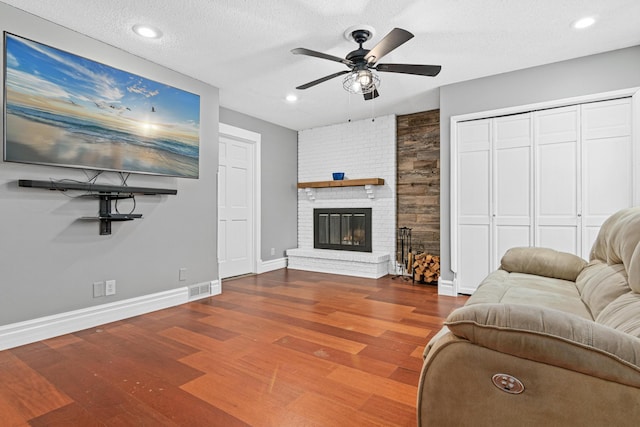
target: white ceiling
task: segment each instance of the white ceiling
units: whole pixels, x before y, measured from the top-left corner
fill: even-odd
[[[457,82],[640,44],[640,0],[266,0],[1,0],[9,4],[220,88],[221,106],[296,130],[386,114],[403,114],[439,108],[438,87]],[[348,96],[339,77],[306,90],[295,90],[296,86],[347,68],[339,63],[289,53],[292,48],[303,47],[341,57],[358,46],[343,37],[344,30],[357,24],[369,25],[375,29],[375,37],[363,46],[370,49],[395,26],[416,34],[414,38],[385,57],[383,63],[439,64],[444,68],[436,78],[381,72],[380,98],[364,102],[361,96]],[[135,23],[150,24],[161,29],[165,35],[159,40],[142,40],[130,30]],[[589,29],[577,31],[571,27],[572,22],[586,15],[596,16],[599,20]],[[296,93],[300,99],[295,103],[286,102],[285,95]]]

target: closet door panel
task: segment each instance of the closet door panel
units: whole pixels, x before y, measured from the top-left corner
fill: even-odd
[[[631,105],[630,98],[586,104],[582,106],[582,160],[583,178],[582,182],[583,194],[582,211],[583,233],[581,255],[587,258],[602,223],[612,214],[619,210],[633,205],[633,155],[631,121]]]
[[[583,167],[585,171],[584,178],[583,213],[585,217],[608,217],[613,213],[632,204],[632,180],[628,178],[631,176],[631,137],[606,138],[594,140],[586,140],[583,144]]]
[[[537,210],[540,221],[575,221],[577,210],[577,155],[578,157],[576,141],[542,145],[538,149],[538,201]]]
[[[459,246],[459,255],[460,267],[457,275],[458,287],[458,293],[472,294],[480,283],[490,272],[490,252],[488,244],[490,233],[490,228],[488,224],[468,225],[460,225]]]
[[[516,147],[518,148],[500,149],[496,151],[496,172],[495,176],[496,184],[496,190],[495,211],[496,215],[502,218],[518,218],[528,221],[530,214],[531,202],[530,204],[531,172],[530,163],[531,165],[530,147]]]
[[[580,222],[579,218],[580,196],[580,179],[579,112],[578,107],[573,106],[536,112],[534,120],[535,126],[534,136],[536,149],[535,219],[536,227],[535,246],[548,247],[577,254],[580,246]]]
[[[491,137],[490,119],[460,123],[457,129],[458,136],[457,175],[458,186],[457,209],[458,232],[457,237],[457,266],[456,277],[459,293],[472,293],[483,278],[488,275],[490,267],[490,261],[491,185],[491,161],[490,157]]]
[[[490,127],[491,123],[491,119],[479,120],[459,123],[457,129],[458,136],[457,141],[458,147],[458,152],[464,152],[488,150],[490,145],[491,131]]]
[[[633,187],[631,178],[632,174],[631,154],[631,137],[619,137],[617,138],[606,138],[595,140],[585,141],[583,145],[583,161],[585,173],[583,179],[583,241],[581,251],[581,256],[588,259],[591,248],[602,224],[609,216],[619,210],[633,205]]]
[[[500,266],[500,261],[508,249],[516,247],[527,247],[531,246],[530,241],[531,228],[529,226],[509,225],[501,225],[496,227],[496,234],[495,243],[496,257],[491,269],[494,270]]]
[[[572,141],[576,141],[579,129],[578,106],[567,107],[557,108],[536,112],[534,117],[535,125],[534,136],[538,144],[546,144]]]
[[[494,193],[493,208],[493,241],[494,241],[491,264],[492,269],[498,268],[502,257],[509,248],[517,246],[532,246],[532,212],[532,160],[531,115],[528,113],[494,119],[493,170]]]
[[[460,198],[459,209],[460,216],[464,221],[481,219],[488,220],[490,213],[489,186],[490,173],[489,164],[489,150],[482,151],[461,153],[459,156],[459,167],[461,172],[459,179],[459,194]]]
[[[624,98],[622,99],[596,102],[582,105],[582,113],[583,135],[585,139],[592,139],[609,138],[619,136],[626,136],[631,135],[631,98]]]
[[[540,244],[535,246],[550,248],[561,251],[579,255],[578,248],[578,229],[574,226],[547,225],[538,227],[537,233]]]

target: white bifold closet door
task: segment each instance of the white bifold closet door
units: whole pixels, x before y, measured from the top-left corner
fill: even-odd
[[[472,293],[483,278],[496,268],[505,251],[511,247],[532,245],[533,237],[532,204],[532,154],[531,115],[527,113],[493,119],[484,119],[460,123],[457,130],[458,138],[458,253],[458,293]]]
[[[579,255],[580,239],[579,221],[580,211],[580,150],[579,135],[580,129],[579,106],[552,109],[534,112],[536,157],[535,190],[535,246],[546,247]]]
[[[493,119],[494,134],[493,141],[493,229],[492,254],[490,270],[497,268],[502,257],[509,248],[519,246],[533,246],[533,218],[532,203],[533,177],[532,138],[531,115],[527,113]]]
[[[582,218],[581,254],[583,258],[588,259],[591,248],[602,224],[611,214],[621,209],[634,205],[634,151],[632,135],[632,111],[630,97],[616,100],[586,104],[582,105],[581,149],[582,157]],[[636,152],[640,147],[635,147]]]
[[[458,142],[457,168],[458,172],[457,204],[458,208],[458,234],[457,251],[459,268],[457,274],[457,279],[459,284],[458,293],[472,293],[474,289],[465,285],[479,282],[490,272],[491,260],[491,247],[490,243],[492,230],[491,193],[492,181],[491,177],[492,169],[491,155],[492,121],[488,119],[460,123],[457,128]]]
[[[520,246],[548,247],[588,258],[591,247],[603,221],[617,210],[633,205],[633,152],[631,132],[631,98],[611,100],[457,123],[456,132],[456,188],[457,220],[454,247],[457,290],[461,293],[472,293],[484,277],[497,268],[504,253],[511,247]]]

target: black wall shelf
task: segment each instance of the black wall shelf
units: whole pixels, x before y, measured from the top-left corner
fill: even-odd
[[[111,235],[111,223],[114,221],[127,221],[139,218],[142,218],[142,214],[126,214],[112,213],[111,205],[113,200],[131,198],[135,195],[177,195],[177,190],[171,189],[110,185],[88,183],[55,181],[33,180],[26,180],[22,179],[17,181],[19,187],[46,189],[54,191],[65,191],[69,190],[86,191],[85,197],[99,198],[99,211],[97,216],[79,218],[85,220],[95,220],[99,221],[100,231],[100,235]]]

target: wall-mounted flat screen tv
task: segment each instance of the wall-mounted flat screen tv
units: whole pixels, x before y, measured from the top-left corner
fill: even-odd
[[[199,174],[199,145],[200,99],[198,95],[115,68],[53,47],[5,32],[4,37],[4,161],[90,169],[196,178]]]

